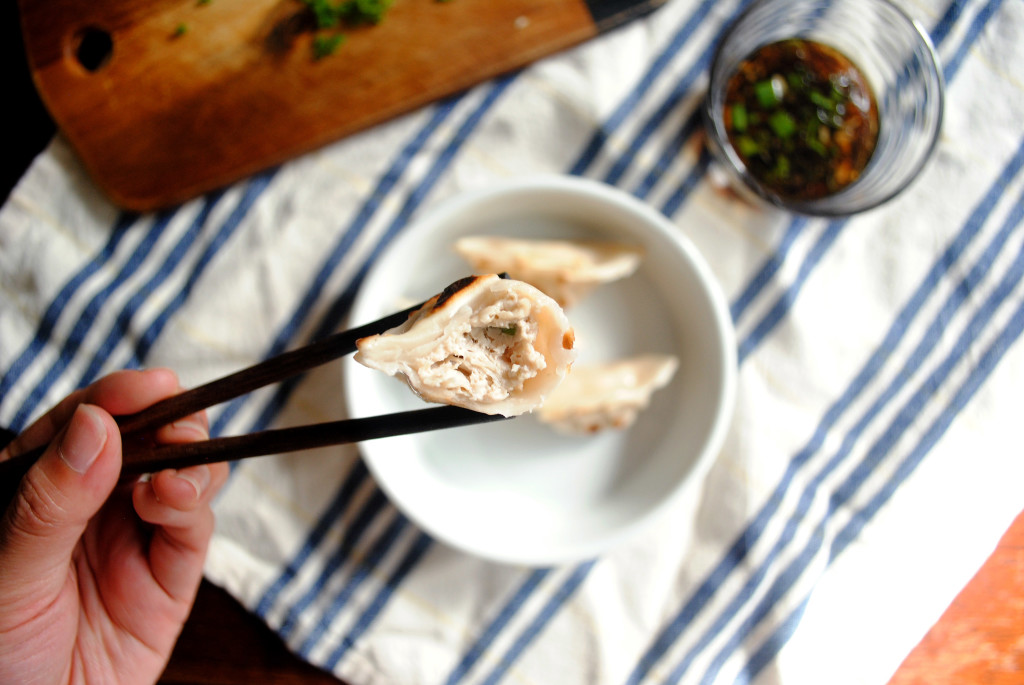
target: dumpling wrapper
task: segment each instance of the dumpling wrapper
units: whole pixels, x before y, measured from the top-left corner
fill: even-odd
[[[468,236],[456,240],[454,250],[479,272],[508,273],[510,277],[532,284],[556,300],[562,307],[569,308],[591,293],[599,285],[626,277],[635,272],[644,254],[639,248],[612,242],[595,242],[564,240],[530,240],[491,236]]]
[[[641,411],[648,406],[653,393],[670,382],[678,366],[678,359],[671,355],[642,355],[637,357],[606,363],[586,365],[576,364],[563,382],[548,398],[538,412],[538,418],[562,433],[573,435],[589,434],[608,429],[625,429],[632,425]]]
[[[513,416],[534,410],[560,384],[576,358],[573,330],[560,306],[553,299],[527,283],[489,274],[458,280],[414,312],[403,324],[383,333],[358,340],[355,361],[399,378],[425,401],[455,405],[484,413]]]

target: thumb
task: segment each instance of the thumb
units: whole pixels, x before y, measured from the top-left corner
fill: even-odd
[[[91,517],[99,510],[116,484],[120,468],[121,451],[120,434],[112,417],[101,408],[84,404],[78,406],[66,428],[27,472],[0,526],[0,550],[6,575],[13,578],[42,579],[61,568],[66,569],[74,549]]]

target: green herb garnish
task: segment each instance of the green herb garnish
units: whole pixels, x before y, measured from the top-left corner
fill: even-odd
[[[500,327],[499,330],[503,333],[507,335],[514,336],[517,332],[517,326],[513,324],[507,327]]]
[[[339,6],[340,15],[344,20],[353,25],[366,24],[380,24],[391,4],[391,0],[348,0]]]
[[[828,156],[829,152],[827,148],[819,139],[809,137],[804,141],[808,148],[823,158]]]
[[[792,116],[785,111],[780,110],[773,113],[769,119],[769,124],[774,132],[781,138],[790,138],[797,130],[797,125]]]
[[[330,0],[304,0],[305,4],[309,7],[314,17],[317,27],[321,29],[336,28],[339,24],[339,7],[331,3]]]
[[[815,91],[811,91],[809,94],[809,98],[814,105],[831,113],[834,113],[836,109],[836,102],[830,98]]]
[[[183,23],[179,23],[175,28],[172,33],[172,37],[177,38],[182,36],[186,34],[188,30],[188,26]]]
[[[379,24],[390,7],[392,0],[346,0],[336,3],[329,0],[301,0],[309,9],[313,16],[318,33],[314,38],[312,45],[314,59],[319,60],[334,53],[344,40],[344,35],[337,30],[343,27],[354,27]]]
[[[751,138],[747,136],[741,136],[736,139],[737,146],[741,155],[745,157],[752,157],[760,153],[762,150],[761,146]]]
[[[771,108],[778,104],[780,101],[773,83],[771,79],[758,82],[754,85],[754,92],[759,104],[762,108]]]
[[[346,37],[342,34],[331,34],[327,35],[319,35],[314,37],[312,44],[313,55],[316,60],[332,55],[343,42]]]
[[[748,123],[748,116],[746,107],[742,103],[737,103],[731,107],[732,125],[733,130],[741,133],[747,130]]]
[[[302,0],[310,9],[315,17],[318,28],[323,29],[337,28],[343,24],[350,26],[355,26],[367,24],[380,24],[391,5],[391,0],[348,0],[338,3],[333,3],[329,0]]]
[[[776,161],[773,173],[780,179],[789,179],[791,172],[791,165],[788,157],[780,154],[776,156]]]

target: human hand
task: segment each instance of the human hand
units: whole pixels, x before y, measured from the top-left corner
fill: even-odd
[[[112,415],[132,414],[180,391],[175,373],[164,369],[116,372],[69,396],[0,452],[0,460],[49,444],[23,480],[17,494],[0,521],[0,683],[152,683],[160,676],[195,598],[213,525],[212,498],[227,478],[227,465],[219,464],[164,471],[132,484],[118,484],[121,461],[121,437]],[[209,426],[202,412],[162,428],[153,436],[160,443],[180,443],[207,439]]]

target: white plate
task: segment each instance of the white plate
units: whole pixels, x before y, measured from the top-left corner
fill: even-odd
[[[604,286],[567,313],[575,329],[580,362],[609,360],[648,352],[677,354],[681,364],[671,384],[655,394],[652,403],[630,430],[579,438],[560,436],[528,414],[506,422],[364,442],[361,447],[366,463],[382,489],[402,512],[434,538],[467,552],[497,561],[535,565],[564,563],[597,556],[649,521],[680,497],[695,496],[708,466],[720,448],[732,411],[736,378],[735,337],[725,299],[707,265],[678,227],[633,197],[608,186],[579,178],[556,176],[516,182],[450,199],[405,231],[372,268],[353,305],[350,324],[363,324],[433,295],[471,270],[451,248],[456,237],[472,234],[615,240],[642,246],[647,253],[636,275]],[[359,418],[425,406],[402,382],[348,360],[343,361],[344,386],[350,415]]]

